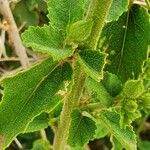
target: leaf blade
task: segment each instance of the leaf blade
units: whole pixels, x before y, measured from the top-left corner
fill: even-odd
[[[106,70],[114,74],[116,74],[123,83],[129,79],[137,79],[142,71],[142,67],[144,62],[148,57],[148,46],[150,43],[150,28],[149,15],[145,9],[139,6],[135,5],[133,5],[132,10],[131,8],[130,12],[125,13],[121,16],[117,22],[108,23],[105,27],[103,31],[103,34],[101,39],[103,43],[101,47],[106,50],[106,54],[107,52],[109,53],[109,57],[108,58],[110,62],[106,67]],[[107,46],[107,51],[106,49]]]
[[[58,31],[54,29],[49,26],[45,26],[41,28],[39,27],[29,27],[29,29],[25,31],[22,35],[23,40],[24,44],[28,47],[32,47],[32,49],[39,52],[46,53],[52,56],[54,60],[62,60],[72,55],[73,54],[73,50],[68,48],[69,49],[64,49],[63,42],[64,40],[62,36]]]
[[[80,64],[84,70],[87,74],[89,76],[95,80],[99,82],[101,78],[102,80],[103,76],[103,71],[106,59],[106,56],[108,56],[104,53],[98,51],[84,50],[86,51],[82,50],[84,51],[79,52],[79,55],[77,55],[77,58]]]
[[[88,117],[82,115],[79,111],[80,110],[74,110],[72,113],[72,119],[69,131],[68,144],[72,147],[82,147],[86,144],[87,144],[89,140],[93,138],[95,133],[96,127],[95,122],[91,119]]]
[[[123,147],[129,150],[135,150],[137,149],[136,142],[136,137],[133,131],[132,127],[128,127],[125,129],[121,129],[119,125],[119,122],[120,118],[119,114],[116,113],[111,111],[106,111],[108,112],[102,112],[100,117],[104,124],[117,140],[121,143]]]
[[[84,8],[83,10],[84,4],[84,0],[75,0],[77,1],[71,0],[56,0],[58,1],[53,0],[49,0],[48,3],[48,13],[49,11],[48,17],[50,20],[50,24],[59,30],[67,31],[66,30],[68,25],[80,20],[83,18]]]
[[[58,62],[54,62],[50,59],[48,59],[43,62],[35,66],[28,70],[18,74],[15,76],[7,78],[2,81],[2,83],[4,87],[4,95],[2,100],[0,104],[0,136],[4,136],[4,140],[3,147],[7,147],[14,138],[16,136],[20,133],[23,133],[26,129],[26,128],[32,119],[33,118],[41,113],[49,110],[50,111],[54,109],[57,106],[58,102],[53,97],[65,79],[66,81],[69,76],[69,78],[71,72],[68,72],[69,74],[68,75],[66,71],[71,71],[70,68],[69,64],[65,64],[62,66],[58,66]],[[11,89],[10,87],[15,87],[15,89]],[[64,71],[65,73],[62,72]]]

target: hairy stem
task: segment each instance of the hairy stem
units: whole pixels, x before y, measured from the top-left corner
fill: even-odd
[[[71,91],[68,95],[64,100],[64,102],[63,109],[61,113],[59,125],[56,134],[54,141],[54,150],[64,150],[66,146],[68,137],[70,123],[71,121],[71,113],[73,109],[79,105],[80,99],[84,86],[84,84],[86,76],[84,72],[82,70],[78,62],[75,61],[73,67],[74,75],[73,73],[72,87]],[[89,41],[89,48],[92,48],[92,50],[96,50],[96,49],[100,35],[101,32],[104,25],[105,19],[111,5],[112,0],[93,0],[89,12],[87,16],[87,19],[91,19],[95,22],[94,23],[90,37],[88,43]]]
[[[17,26],[14,20],[11,10],[9,6],[9,4],[8,0],[0,0],[0,12],[3,16],[6,21],[7,21],[8,25],[8,30],[7,30],[9,37],[9,39],[15,50],[17,55],[18,55],[21,63],[23,67],[23,68],[27,68],[29,66],[29,62],[26,52],[25,48],[22,44],[22,42],[18,31]]]
[[[91,4],[91,8],[88,15],[87,14],[87,19],[92,19],[94,23],[93,26],[91,34],[89,40],[89,47],[94,50],[96,50],[100,35],[104,25],[106,18],[106,17],[108,14],[110,6],[111,6],[112,0],[93,0],[93,3]]]
[[[79,66],[78,62],[74,62],[74,71],[72,87],[71,91],[65,99],[64,102],[64,104],[60,119],[58,130],[57,129],[56,136],[54,142],[54,150],[64,150],[66,146],[67,139],[69,130],[69,126],[71,121],[71,113],[74,107],[78,105],[82,92],[85,80],[85,74],[81,71],[80,64]]]

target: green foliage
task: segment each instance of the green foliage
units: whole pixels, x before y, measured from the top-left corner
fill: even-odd
[[[136,147],[136,137],[134,132],[132,128],[133,127],[128,127],[125,129],[121,129],[119,125],[120,116],[116,113],[112,111],[112,112],[107,111],[102,113],[101,112],[100,118],[113,136],[120,142],[125,149],[130,150],[134,150],[138,149]]]
[[[125,13],[120,17],[118,21],[114,22],[111,22],[106,25],[103,31],[103,33],[101,37],[102,42],[100,44],[103,49],[109,54],[108,58],[109,62],[106,68],[106,70],[117,75],[118,77],[123,83],[130,78],[131,79],[137,79],[142,71],[142,67],[144,62],[147,58],[148,54],[148,46],[150,43],[150,28],[149,15],[147,11],[147,10],[136,5],[134,5],[130,11],[126,13]]]
[[[24,39],[25,46],[32,47],[34,51],[35,50],[39,52],[46,53],[50,54],[53,58],[55,60],[61,60],[70,56],[73,54],[73,50],[69,48],[70,49],[63,49],[64,45],[63,44],[63,38],[61,34],[56,30],[48,26],[45,26],[41,28],[35,27],[30,27],[27,31],[22,34],[22,38]]]
[[[80,51],[78,56],[78,60],[81,65],[82,66],[84,70],[87,74],[88,75],[95,80],[99,82],[103,77],[103,69],[105,64],[106,54],[98,51],[85,50],[87,51]]]
[[[86,83],[86,86],[89,91],[94,92],[94,99],[96,99],[96,101],[100,102],[100,106],[103,107],[109,107],[112,103],[113,99],[112,97],[108,92],[104,86],[101,82],[96,82],[96,81],[92,79],[88,79]]]
[[[49,114],[44,112],[45,113],[43,113],[38,116],[34,118],[32,122],[30,122],[25,131],[25,133],[28,133],[38,131],[41,129],[47,128],[49,125],[49,121],[50,119]]]
[[[117,139],[112,136],[111,135],[111,140],[110,138],[112,145],[112,149],[110,150],[122,150],[123,148],[121,144],[119,143]]]
[[[68,144],[72,147],[82,147],[86,144],[87,144],[89,140],[93,139],[95,133],[96,127],[95,122],[90,118],[81,114],[79,110],[74,110],[72,113],[72,119],[69,131]]]
[[[143,82],[140,80],[130,80],[126,82],[123,89],[123,93],[124,97],[131,99],[135,99],[139,97],[143,92],[144,94],[144,89]]]
[[[89,141],[100,140],[103,145],[106,149],[119,150],[125,149],[130,150],[147,150],[149,149],[149,142],[139,140],[141,136],[139,132],[143,130],[145,117],[149,115],[150,107],[150,62],[149,58],[150,32],[150,16],[148,10],[142,6],[133,4],[127,0],[63,0],[49,0],[45,2],[42,0],[21,0],[15,6],[13,11],[17,24],[20,25],[26,21],[25,29],[30,25],[40,25],[48,23],[41,27],[30,27],[22,34],[23,44],[37,52],[44,53],[44,60],[27,69],[20,72],[15,75],[6,77],[0,81],[2,87],[0,90],[2,97],[0,104],[0,149],[6,149],[16,137],[23,143],[22,136],[26,137],[25,133],[31,133],[39,135],[34,137],[29,141],[34,141],[32,150],[64,150],[67,144],[74,150],[85,150]],[[46,132],[47,140],[40,139],[40,130]],[[45,20],[47,11],[49,21]],[[49,133],[50,128],[54,130],[54,133]],[[33,55],[29,53],[29,58]],[[49,144],[53,142],[53,147]],[[42,21],[43,14],[45,17]],[[103,27],[102,35],[100,34]]]
[[[25,131],[27,126],[32,119],[36,116],[45,111],[51,111],[58,105],[59,101],[58,100],[54,98],[54,94],[58,91],[64,80],[66,80],[70,79],[71,73],[71,69],[69,65],[70,64],[65,63],[64,65],[58,66],[58,63],[54,62],[50,59],[48,59],[26,71],[20,73],[12,77],[7,78],[3,80],[2,79],[2,84],[5,90],[4,91],[4,96],[1,103],[0,108],[0,121],[1,119],[0,126],[0,132],[4,139],[3,147],[5,147],[9,145],[16,135]],[[14,87],[13,89],[8,87]]]
[[[75,0],[77,1],[71,0],[49,0],[48,3],[48,12],[49,12],[48,16],[51,25],[59,30],[63,30],[63,32],[65,32],[67,31],[67,27],[73,23],[78,21],[82,19],[84,14],[84,4],[85,0]]]
[[[40,140],[36,140],[33,145],[33,148],[30,150],[52,150],[50,147],[49,142],[48,141],[39,139]]]
[[[72,24],[69,29],[67,38],[67,42],[73,42],[73,41],[77,42],[81,42],[86,40],[90,35],[93,23],[91,20],[85,21],[87,20],[81,20],[83,21],[79,21]]]
[[[124,12],[128,10],[128,6],[129,0],[118,0],[120,1],[116,0],[113,0],[109,13],[108,18],[107,16],[107,21],[110,22],[115,20],[119,20],[118,19]]]
[[[150,146],[150,142],[148,141],[144,141],[140,140],[138,146],[139,150],[148,150]]]
[[[96,128],[97,128],[95,132],[94,139],[99,139],[105,137],[108,133],[109,135],[109,130],[104,126],[106,125],[103,125],[102,121],[97,121],[96,124]]]
[[[116,96],[121,92],[122,88],[122,83],[121,82],[116,75],[108,72],[105,72],[104,77],[104,79],[102,81],[103,84],[111,96],[114,97]]]
[[[40,18],[39,13],[43,12],[46,13],[46,9],[47,9],[46,3],[42,0],[22,0],[18,2],[17,2],[14,7],[13,12],[14,16],[16,21],[19,26],[23,24],[25,25],[25,27],[38,25],[40,22]]]

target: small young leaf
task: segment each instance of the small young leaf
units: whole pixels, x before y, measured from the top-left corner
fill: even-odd
[[[122,83],[121,82],[116,75],[108,72],[105,72],[104,75],[104,79],[102,81],[103,84],[112,97],[114,97],[120,93],[122,89]]]
[[[108,15],[107,20],[109,22],[116,20],[118,20],[118,19],[124,12],[128,10],[128,5],[129,1],[127,0],[118,0],[120,1],[116,0],[113,0],[110,10]]]
[[[105,137],[109,132],[109,130],[105,127],[101,121],[97,121],[96,124],[97,128],[95,132],[94,139],[99,139]]]
[[[144,106],[142,107],[150,109],[150,93],[145,93],[139,98],[141,102],[140,105],[140,106]]]
[[[73,41],[77,42],[81,42],[87,39],[90,35],[93,23],[91,20],[81,20],[83,21],[79,21],[72,24],[69,29],[67,39],[68,42],[73,42],[71,41],[75,42]]]
[[[39,139],[37,140],[33,143],[33,148],[30,150],[52,150],[52,148],[50,148],[50,145],[48,141],[46,140]]]
[[[124,148],[122,146],[115,137],[111,136],[110,140],[112,144],[112,149],[110,150],[122,150]]]
[[[107,112],[101,112],[100,117],[104,124],[115,138],[122,144],[122,147],[128,150],[137,150],[136,145],[136,139],[135,134],[132,128],[133,127],[128,127],[125,129],[121,129],[119,125],[120,116],[117,113],[109,111],[105,111]]]
[[[64,80],[67,80],[71,78],[72,69],[68,63],[58,66],[58,64],[50,59],[48,59],[33,67],[14,76],[6,78],[7,79],[2,80],[2,84],[4,87],[4,95],[0,104],[0,136],[3,136],[4,138],[3,148],[6,148],[18,134],[23,133],[28,125],[32,120],[35,117],[42,113],[42,112],[51,111],[58,105],[59,101],[58,101],[54,98],[53,98],[56,93],[62,85]]]
[[[125,105],[124,108],[127,112],[132,113],[133,113],[137,110],[138,106],[139,105],[135,102],[137,101],[131,100],[128,99],[128,100]]]
[[[106,59],[106,56],[108,56],[104,53],[98,51],[86,50],[82,50],[84,51],[80,51],[78,56],[77,58],[79,62],[83,68],[84,70],[87,74],[89,76],[95,80],[99,82],[103,77],[103,71]]]
[[[86,81],[86,87],[88,90],[93,92],[97,94],[96,95],[97,98],[100,102],[102,107],[109,107],[112,103],[112,98],[110,94],[109,94],[104,86],[101,82],[97,82],[94,80],[90,78],[89,77]]]
[[[63,38],[61,34],[56,30],[48,26],[45,26],[41,28],[39,27],[29,27],[29,29],[25,31],[22,35],[23,40],[24,44],[28,47],[32,47],[33,49],[34,50],[42,53],[46,53],[52,56],[54,60],[62,60],[72,55],[73,54],[73,50],[68,48],[69,49],[64,49],[63,46]]]
[[[128,80],[125,84],[123,88],[123,95],[127,98],[131,99],[135,99],[139,97],[144,91],[144,86],[142,81],[140,80]]]
[[[69,131],[68,144],[72,147],[82,147],[89,142],[89,140],[93,139],[95,133],[96,127],[95,122],[90,118],[86,116],[84,116],[78,111],[80,110],[74,110],[72,113],[72,119]]]
[[[125,82],[129,79],[138,79],[139,76],[142,72],[142,67],[144,62],[148,57],[148,46],[150,43],[150,26],[149,15],[146,9],[136,5],[132,5],[134,6],[130,9],[130,12],[125,13],[120,17],[118,21],[109,23],[105,26],[102,34],[101,41],[103,38],[103,43],[101,49],[105,50],[109,54],[108,58],[110,61],[106,67],[106,70],[112,73],[117,75],[120,80],[124,83]]]
[[[48,13],[49,11],[48,17],[50,21],[50,24],[59,30],[67,31],[66,30],[69,24],[71,24],[80,20],[82,20],[84,13],[84,5],[85,0],[54,0],[49,0],[48,3]]]

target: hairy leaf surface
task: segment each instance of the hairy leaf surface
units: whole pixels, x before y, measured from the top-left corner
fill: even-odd
[[[43,112],[45,113],[40,114],[40,115],[35,117],[32,122],[31,121],[25,131],[25,133],[34,132],[48,127],[49,123],[49,118],[50,120],[49,115],[50,114]]]
[[[128,10],[128,4],[129,0],[113,0],[109,13],[107,19],[107,21],[112,22],[110,21],[118,20],[121,15],[126,11]]]
[[[87,39],[90,35],[93,23],[91,20],[82,20],[77,22],[76,22],[71,25],[68,32],[67,41],[72,42],[72,41],[75,42],[73,41],[77,42],[81,42]]]
[[[105,111],[107,112],[101,112],[100,117],[104,124],[112,134],[122,145],[125,149],[130,150],[134,150],[138,149],[136,147],[136,138],[133,130],[132,127],[128,127],[125,129],[121,129],[119,125],[120,115],[114,112]]]
[[[118,21],[109,23],[106,25],[103,31],[102,39],[104,43],[103,44],[103,48],[109,55],[108,59],[110,60],[109,64],[107,66],[106,70],[117,75],[122,82],[124,82],[130,78],[132,78],[137,79],[142,71],[142,67],[145,60],[147,59],[148,55],[148,46],[150,43],[150,26],[149,15],[147,11],[143,8],[139,6],[135,5],[134,5],[130,11],[129,13],[125,13],[120,17]]]
[[[66,31],[68,25],[72,24],[73,23],[82,19],[83,18],[84,10],[84,4],[85,0],[54,0],[49,0],[48,3],[48,9],[49,13],[48,15],[50,22],[51,25],[60,30]]]
[[[29,29],[25,31],[22,35],[23,40],[25,45],[28,47],[32,47],[32,49],[39,52],[46,53],[52,56],[54,60],[61,60],[66,58],[72,55],[73,54],[73,50],[68,48],[69,49],[64,49],[63,44],[63,38],[61,34],[56,30],[52,28],[49,26],[45,26],[41,28],[39,27],[29,27]]]
[[[143,92],[144,94],[144,88],[143,81],[141,80],[128,80],[125,84],[123,89],[123,93],[126,98],[135,99],[139,97]]]
[[[97,51],[88,50],[84,51],[84,50],[80,52],[79,53],[78,57],[77,57],[79,62],[83,68],[84,70],[87,74],[89,76],[95,80],[99,82],[103,77],[103,71],[105,63],[106,55],[107,54]]]
[[[110,150],[122,150],[124,148],[122,146],[115,137],[111,136],[110,140],[112,144],[112,149]]]
[[[94,80],[90,78],[88,78],[86,82],[86,86],[88,90],[93,92],[96,93],[96,97],[100,103],[101,104],[100,107],[109,107],[112,103],[112,97],[108,92],[107,90],[102,83],[103,82],[97,82]]]
[[[111,96],[113,96],[113,97],[117,95],[121,92],[122,88],[122,83],[121,82],[116,75],[108,72],[105,72],[104,75],[104,77],[102,81],[101,81]]]
[[[95,133],[96,127],[95,122],[90,118],[82,115],[79,111],[80,110],[74,110],[72,113],[72,119],[69,132],[68,143],[71,147],[82,147],[89,142],[90,139],[93,139]]]
[[[0,136],[4,137],[3,147],[7,147],[15,137],[16,136],[20,133],[24,132],[29,123],[31,122],[34,117],[46,111],[51,111],[58,105],[59,101],[58,101],[54,98],[54,94],[58,91],[64,80],[69,80],[72,72],[70,65],[67,62],[63,65],[58,66],[58,63],[53,61],[49,59],[48,59],[33,67],[14,76],[6,78],[7,79],[2,80],[2,84],[4,88],[4,95],[2,100],[0,104]]]

